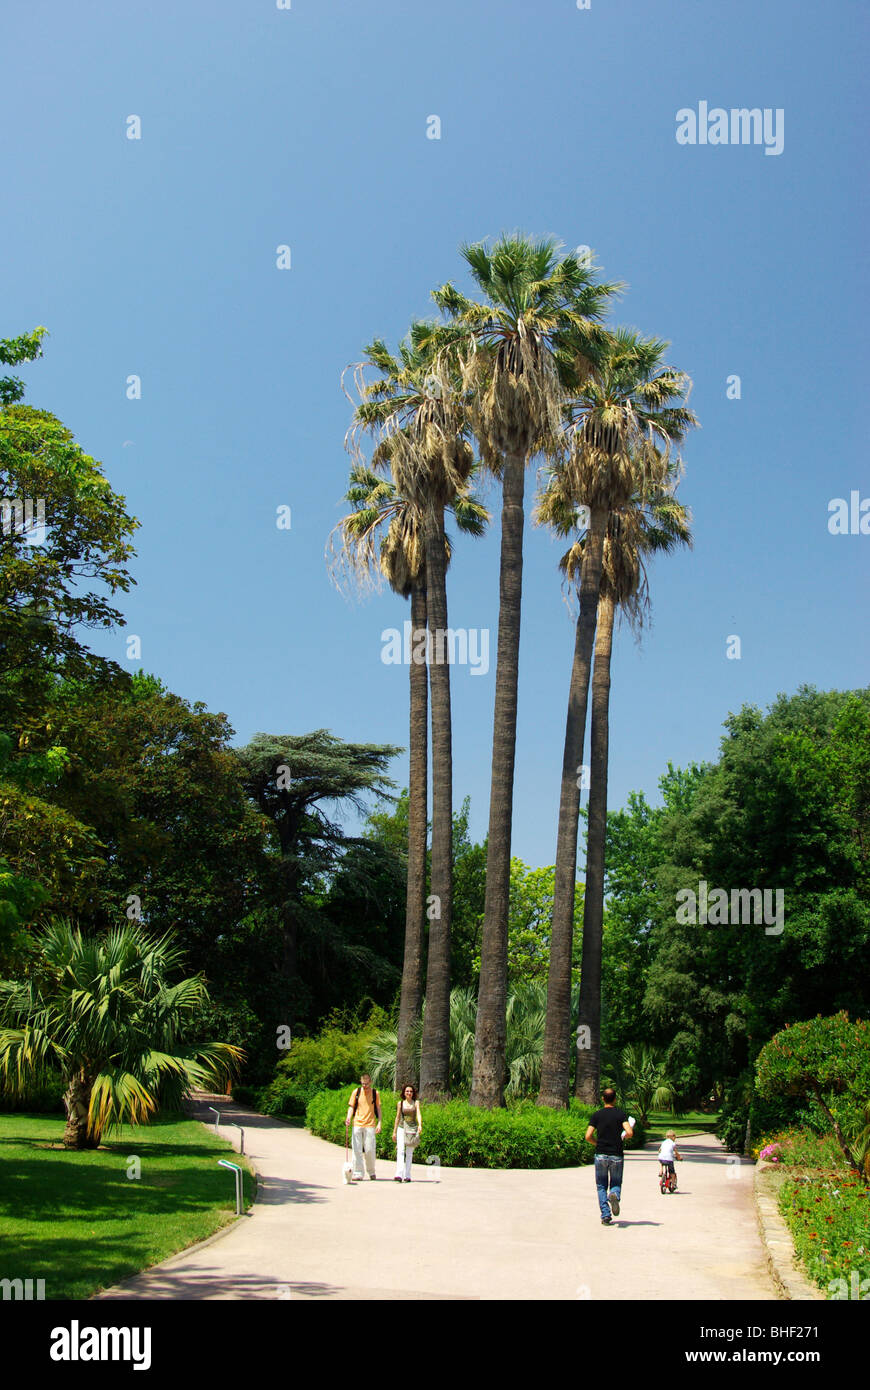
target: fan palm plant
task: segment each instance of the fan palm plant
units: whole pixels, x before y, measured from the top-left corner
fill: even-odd
[[[688,388],[688,377],[661,363],[666,344],[620,328],[598,354],[597,367],[572,404],[566,451],[550,470],[550,482],[539,507],[538,518],[563,535],[575,526],[580,506],[588,517],[583,544],[575,553],[570,574],[579,597],[563,756],[555,874],[546,1038],[542,1071],[541,1104],[567,1106],[570,1066],[569,1005],[580,794],[589,689],[609,518],[627,511],[634,496],[643,504],[660,486],[669,466],[669,449],[697,421],[681,402]],[[597,1076],[599,1043],[596,1029],[590,1050],[595,1057],[578,1066],[578,1094],[586,1103],[597,1103],[587,1071]],[[602,638],[599,710],[608,696],[612,623]],[[586,903],[594,909],[589,931],[590,950],[601,929],[595,926],[599,887],[595,882]],[[606,767],[606,718],[598,724],[597,768]],[[596,835],[603,805],[599,786],[595,798]],[[583,1008],[587,1002],[581,986],[581,1018],[589,1023]],[[590,968],[589,991],[596,989]]]
[[[546,1002],[545,988],[540,981],[517,983],[508,993],[506,1010],[507,1026],[506,1055],[509,1079],[505,1090],[508,1098],[532,1097],[539,1081]],[[452,1095],[467,1095],[472,1082],[477,998],[473,987],[453,989],[450,1002],[450,1089]],[[396,1032],[384,1031],[371,1043],[367,1062],[374,1084],[397,1090],[404,1080],[404,1076],[396,1071]],[[422,1044],[422,1026],[418,1020],[411,1032],[412,1043],[419,1051]]]
[[[86,937],[67,920],[50,923],[39,940],[40,957],[32,975],[26,981],[0,983],[0,1073],[7,1088],[18,1094],[53,1068],[64,1076],[67,1119],[63,1144],[71,1149],[97,1148],[106,1129],[146,1122],[161,1103],[176,1108],[193,1087],[222,1086],[235,1072],[244,1054],[232,1044],[213,1042],[184,1046],[184,1037],[210,1000],[200,975],[169,983],[183,959],[167,938],[153,936],[137,923],[126,923],[99,940]]]
[[[506,1070],[507,945],[522,578],[525,467],[542,443],[558,430],[566,388],[577,384],[588,370],[588,355],[604,336],[599,322],[617,286],[596,283],[592,269],[575,255],[559,256],[556,243],[507,235],[489,250],[481,243],[460,248],[485,302],[473,302],[449,283],[433,293],[435,301],[449,319],[461,351],[471,419],[483,461],[503,485],[499,623],[496,670],[486,884],[472,1103],[489,1108],[503,1104]]]
[[[623,1103],[637,1109],[640,1121],[645,1127],[653,1110],[669,1110],[673,1115],[677,1113],[677,1090],[667,1071],[665,1057],[648,1044],[632,1045],[624,1047],[617,1057],[608,1059],[610,1070],[609,1083],[614,1085]]]
[[[452,911],[452,740],[447,613],[445,512],[458,497],[466,496],[475,461],[455,356],[444,332],[433,325],[415,321],[395,357],[381,339],[369,345],[357,376],[359,398],[350,439],[368,431],[378,439],[371,460],[374,469],[388,468],[397,492],[407,503],[422,540],[425,570],[432,744],[432,830],[430,880],[431,903],[426,989],[427,1004],[420,1075],[421,1096],[433,1101],[449,1094],[450,935]],[[366,376],[366,368],[375,370],[374,380]]]

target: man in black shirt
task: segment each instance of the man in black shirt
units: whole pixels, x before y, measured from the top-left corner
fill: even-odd
[[[624,1157],[623,1137],[629,1138],[633,1137],[633,1122],[626,1112],[616,1107],[616,1092],[608,1087],[602,1093],[604,1107],[591,1115],[585,1138],[588,1143],[596,1142],[595,1161],[595,1178],[602,1223],[609,1226],[612,1222],[612,1217],[619,1214]]]

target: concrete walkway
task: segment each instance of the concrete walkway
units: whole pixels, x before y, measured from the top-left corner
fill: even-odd
[[[680,1143],[679,1192],[664,1197],[658,1189],[656,1147],[626,1155],[622,1210],[609,1229],[600,1224],[592,1167],[538,1171],[434,1168],[414,1165],[412,1184],[393,1183],[393,1163],[377,1161],[378,1182],[342,1183],[343,1149],[228,1102],[211,1102],[245,1127],[245,1150],[258,1174],[258,1199],[251,1213],[220,1237],[170,1259],[100,1296],[115,1299],[593,1299],[775,1299],[760,1240],[753,1201],[752,1164],[727,1155],[712,1136],[700,1135]],[[237,1144],[238,1131],[223,1127],[220,1133]],[[209,1118],[204,1101],[195,1107],[196,1118]]]

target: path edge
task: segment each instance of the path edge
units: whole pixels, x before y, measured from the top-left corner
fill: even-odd
[[[826,1301],[821,1290],[807,1279],[799,1269],[791,1233],[778,1208],[777,1194],[765,1177],[773,1165],[755,1163],[753,1178],[753,1194],[761,1240],[769,1270],[779,1298],[792,1301]]]
[[[260,1182],[260,1173],[250,1155],[244,1154],[246,1160],[252,1171],[254,1178],[254,1190],[250,1208],[207,1237],[144,1269],[91,1295],[87,1301],[98,1301],[105,1298],[116,1290],[122,1290],[146,1273],[196,1252],[222,1239],[244,1221],[249,1219],[253,1216],[258,1197]],[[206,1128],[214,1132],[213,1122],[203,1120],[192,1112],[192,1107],[186,1105],[185,1109],[191,1118],[202,1124]],[[237,1153],[230,1137],[228,1141]]]

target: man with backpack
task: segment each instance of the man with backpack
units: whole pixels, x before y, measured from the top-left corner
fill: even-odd
[[[360,1084],[351,1095],[346,1118],[346,1126],[353,1124],[352,1138],[353,1158],[352,1180],[364,1180],[363,1157],[370,1180],[375,1180],[376,1136],[381,1130],[381,1107],[378,1092],[372,1087],[370,1074],[364,1073],[360,1079]]]

